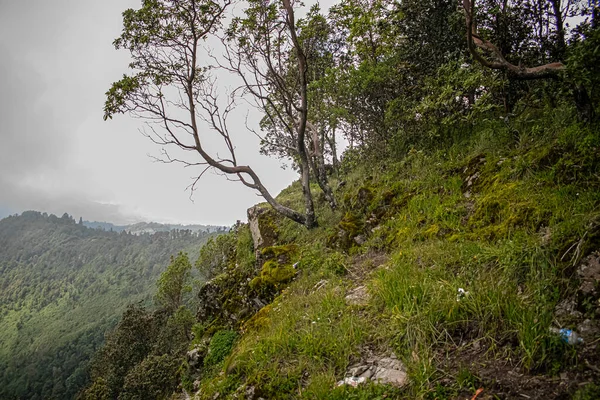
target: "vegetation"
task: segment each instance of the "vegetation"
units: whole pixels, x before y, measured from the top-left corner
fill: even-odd
[[[183,250],[195,255],[212,234],[177,231],[140,235],[91,229],[77,223],[67,214],[60,217],[29,211],[17,216],[11,216],[0,221],[0,361],[0,399],[23,398],[32,399],[73,398],[88,381],[88,366],[91,356],[103,343],[105,333],[115,325],[128,303],[149,302],[154,294],[155,281],[167,264],[170,256]]]
[[[199,309],[189,349],[205,362],[189,363],[180,385],[200,399],[249,397],[276,398],[470,398],[481,388],[491,397],[588,398],[597,391],[598,371],[598,279],[590,265],[599,265],[600,213],[600,134],[598,117],[598,10],[595,2],[465,0],[387,1],[342,0],[325,14],[315,5],[297,19],[300,3],[285,1],[247,2],[244,12],[227,27],[196,25],[206,38],[221,39],[224,59],[213,57],[213,67],[241,77],[243,90],[234,93],[256,103],[263,114],[261,152],[289,159],[302,177],[274,199],[259,189],[275,213],[261,206],[251,209],[249,227],[240,224],[233,233],[211,243],[200,258],[218,275],[199,290]],[[358,387],[336,386],[349,366],[377,354],[393,353],[403,361],[410,381],[403,388],[369,383]],[[214,97],[216,81],[206,75],[192,82],[188,73],[197,66],[186,61],[184,79],[199,86],[180,88],[189,98],[183,109],[203,108],[211,127],[228,140],[228,132],[221,130],[226,118]],[[141,85],[115,85],[108,94],[107,113],[131,111]],[[170,6],[191,10],[206,6],[205,2],[144,2],[141,11],[126,11],[125,18]],[[580,329],[585,344],[570,346],[550,331],[555,326]],[[250,174],[238,168],[231,148],[230,171],[206,158],[198,139],[188,147],[221,172]],[[154,51],[154,25],[134,25],[151,43],[137,42],[133,51]],[[180,81],[161,79],[143,85],[162,100],[162,88]],[[220,18],[227,3],[210,3],[203,16]],[[171,37],[185,37],[196,28],[181,12],[185,26]],[[345,298],[358,287],[366,294],[357,304]],[[340,158],[336,143],[343,136],[350,145]],[[177,126],[167,124],[166,144],[177,135]],[[156,71],[149,64],[135,66],[142,73]],[[165,46],[172,51],[177,52],[178,44]],[[289,211],[305,209],[301,217]],[[552,384],[559,375],[565,384]],[[249,229],[255,237],[249,248]]]
[[[85,399],[168,398],[184,390],[197,399],[235,398],[296,399],[437,399],[476,398],[481,391],[490,398],[591,399],[598,393],[600,316],[600,140],[598,73],[600,40],[596,2],[464,0],[341,1],[324,14],[316,5],[296,19],[299,2],[249,0],[242,14],[224,28],[222,15],[231,2],[143,0],[140,10],[125,10],[123,34],[114,44],[131,52],[134,75],[115,83],[107,94],[105,117],[126,111],[156,120],[167,133],[147,132],[158,143],[178,146],[201,158],[183,164],[216,168],[258,191],[268,203],[249,209],[249,221],[210,241],[194,264],[209,280],[194,293],[197,309],[185,300],[192,262],[183,254],[176,256],[159,280],[155,307],[130,305],[93,362],[91,384],[80,394]],[[210,72],[218,67],[242,78],[242,90],[234,93],[256,103],[262,112],[262,152],[290,159],[301,178],[273,199],[250,167],[239,165],[225,119],[236,101],[220,105]],[[337,384],[356,363],[393,354],[403,363],[408,379],[402,386],[370,382],[355,387]],[[228,155],[219,160],[206,152],[198,123],[202,119],[224,142]],[[206,69],[199,65],[201,40],[221,43],[225,56]],[[571,345],[550,328],[578,330],[584,343]],[[343,136],[349,145],[338,160],[337,142]]]
[[[411,151],[405,158],[373,167],[355,166],[343,177],[347,184],[337,192],[341,211],[328,214],[326,203],[318,203],[317,210],[327,216],[314,231],[306,232],[280,219],[279,243],[296,243],[299,276],[241,327],[242,335],[221,372],[203,373],[198,398],[233,398],[239,387],[251,388],[262,398],[439,398],[471,397],[480,386],[489,394],[510,398],[521,394],[542,398],[585,398],[596,389],[593,384],[580,388],[577,382],[598,379],[593,367],[600,356],[592,345],[598,331],[589,337],[589,347],[572,347],[563,343],[548,330],[557,323],[576,329],[587,318],[598,324],[597,295],[582,294],[574,270],[599,244],[599,177],[578,171],[597,171],[600,165],[597,151],[580,146],[582,140],[600,144],[599,131],[568,120],[555,109],[518,121],[519,139],[501,120],[493,121],[492,138],[487,124],[452,146]],[[406,364],[411,383],[402,389],[373,385],[334,388],[348,366],[369,354],[394,351]],[[366,305],[356,306],[346,303],[345,296],[358,285],[367,285],[370,295]],[[576,306],[568,321],[557,313],[557,304],[575,298]],[[330,237],[345,237],[350,229],[354,238],[364,234],[365,242],[341,246]],[[545,388],[528,388],[525,380],[546,375]],[[561,373],[570,379],[561,389],[552,381]],[[520,380],[503,379],[510,370],[526,376]],[[299,188],[294,185],[281,194],[289,198]],[[459,296],[459,287],[469,293]]]

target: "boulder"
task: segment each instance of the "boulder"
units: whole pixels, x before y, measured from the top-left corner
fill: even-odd
[[[275,215],[273,210],[266,205],[261,204],[250,208],[247,211],[248,223],[252,236],[255,250],[259,250],[266,247],[272,246],[275,244],[277,237],[276,226],[274,222]]]
[[[405,367],[401,361],[392,353],[389,357],[372,357],[363,362],[354,365],[348,368],[344,379],[337,383],[338,386],[347,385],[356,386],[369,380],[382,384],[388,384],[397,387],[404,387],[408,382],[408,378]]]

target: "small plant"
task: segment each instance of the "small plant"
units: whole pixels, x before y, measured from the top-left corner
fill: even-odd
[[[204,361],[205,367],[210,367],[218,364],[224,360],[230,352],[238,336],[236,332],[228,330],[222,330],[215,333],[210,342],[207,355]]]

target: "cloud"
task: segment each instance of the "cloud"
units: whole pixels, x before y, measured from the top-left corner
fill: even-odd
[[[158,155],[160,149],[137,132],[142,121],[122,116],[106,123],[101,120],[104,95],[111,82],[119,79],[126,70],[129,60],[127,53],[115,51],[111,43],[119,35],[122,25],[121,11],[129,7],[139,7],[139,0],[105,0],[101,2],[58,0],[0,1],[0,215],[32,209],[61,215],[66,212],[77,217],[120,223],[143,219],[187,223],[230,224],[245,217],[247,208],[263,200],[253,191],[236,182],[229,182],[222,176],[207,173],[202,179],[192,203],[185,189],[199,171],[185,169],[178,165],[153,164],[146,154]],[[241,117],[231,118],[231,128],[235,131],[240,163],[251,165],[274,195],[297,176],[293,171],[280,171],[278,161],[259,156],[257,139],[244,128],[244,112]],[[219,149],[218,145],[207,138],[206,148]],[[224,87],[228,86],[227,80],[219,82]]]
[[[15,177],[20,177],[24,174],[50,168],[58,168],[62,162],[61,158],[66,147],[65,132],[56,121],[51,107],[42,100],[44,89],[44,83],[36,72],[26,64],[14,58],[7,49],[0,47],[0,53],[4,55],[0,68],[0,133],[0,139],[3,143],[0,147],[0,175]]]

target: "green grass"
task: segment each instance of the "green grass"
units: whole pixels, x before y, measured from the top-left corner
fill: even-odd
[[[316,203],[320,227],[311,231],[289,221],[276,221],[280,244],[297,244],[300,275],[272,303],[250,320],[225,364],[225,373],[204,376],[201,398],[210,398],[216,393],[227,396],[245,385],[254,387],[263,398],[334,399],[419,398],[451,398],[463,390],[474,390],[481,383],[476,370],[455,371],[451,385],[440,383],[444,373],[436,355],[453,346],[458,334],[487,345],[485,357],[506,360],[525,371],[554,374],[569,365],[573,352],[549,334],[555,304],[572,290],[574,265],[591,249],[598,248],[600,217],[600,179],[597,174],[599,133],[576,125],[567,126],[556,116],[545,128],[524,120],[514,125],[521,135],[517,140],[499,124],[489,123],[467,142],[440,150],[410,151],[404,159],[378,166],[356,167],[345,176],[346,186],[336,192],[341,208],[332,212],[323,201]],[[411,384],[402,390],[370,384],[356,389],[333,388],[348,367],[367,350],[384,353],[394,350],[407,366]],[[372,296],[367,307],[348,306],[343,299],[348,289],[366,283]],[[352,273],[353,264],[381,253],[389,255],[385,266],[366,268],[360,274]],[[299,186],[296,182],[279,196],[286,204],[301,209]],[[366,235],[367,241],[362,245],[336,239],[340,229]],[[458,288],[463,288],[469,294],[457,299]],[[582,399],[596,388],[591,387],[579,395]],[[328,281],[320,290],[313,289],[322,280]],[[465,183],[477,173],[470,186]]]

